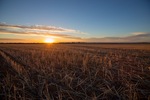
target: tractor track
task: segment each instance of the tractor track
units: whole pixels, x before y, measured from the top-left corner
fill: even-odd
[[[4,83],[3,83],[3,79],[5,79],[9,73],[9,76],[11,76],[12,80],[19,80],[14,83],[13,82],[11,82],[17,86],[19,83],[19,86],[24,84],[25,86],[25,94],[29,97],[34,99],[39,98],[38,94],[37,93],[33,87],[32,87],[30,82],[30,78],[32,78],[31,75],[32,74],[28,72],[31,72],[31,68],[30,67],[23,64],[24,63],[19,62],[13,57],[9,54],[0,49],[0,66],[1,64],[0,69],[0,79],[1,79],[0,83],[2,84],[6,84]],[[0,93],[0,97],[5,98],[9,97],[2,92],[4,92],[3,88],[2,91]],[[2,88],[1,85],[0,88]]]

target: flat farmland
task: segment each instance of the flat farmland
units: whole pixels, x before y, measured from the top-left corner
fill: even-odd
[[[27,100],[32,100],[36,99],[45,100],[111,100],[109,99],[118,100],[127,100],[150,99],[150,44],[0,44],[0,97],[7,100],[16,100],[20,99]]]

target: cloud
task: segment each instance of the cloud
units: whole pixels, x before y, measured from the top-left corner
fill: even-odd
[[[82,34],[86,34],[83,32],[81,32],[77,30],[64,28],[60,27],[51,26],[37,25],[30,26],[18,25],[13,25],[2,23],[0,23],[0,28],[14,29],[19,30],[20,29],[28,31],[30,30],[31,31],[38,31],[53,32],[60,32],[64,33],[62,32],[69,33],[73,33]]]
[[[81,37],[72,36],[75,35],[72,33],[79,34],[84,34],[84,32],[81,32],[77,30],[64,28],[52,26],[36,25],[32,26],[16,25],[12,25],[4,23],[0,23],[0,34],[17,34],[21,35],[22,34],[33,35],[48,36],[53,36],[67,38],[77,39]]]
[[[132,33],[132,35],[125,37],[111,37],[97,38],[89,38],[85,39],[85,41],[90,42],[150,42],[150,32],[138,32],[142,34],[138,34],[136,35]]]
[[[1,28],[2,27],[9,28],[14,28],[18,29],[16,28],[25,29],[33,29],[46,30],[53,30],[66,31],[67,29],[58,28],[53,26],[47,26],[37,25],[31,26],[17,25],[13,25],[2,23],[0,23]]]
[[[136,42],[150,42],[150,32],[138,32],[140,33],[136,35],[132,35],[124,38],[131,42],[135,41]]]
[[[5,41],[10,40],[15,40],[13,41],[20,40],[25,40],[23,39],[18,39],[6,38],[1,38],[0,41],[3,40],[7,40]]]
[[[130,34],[134,35],[140,35],[150,33],[148,32],[134,32]]]
[[[71,40],[73,39],[77,41],[78,42],[150,42],[150,32],[136,32],[130,33],[131,35],[124,37],[103,37],[105,38],[96,37],[82,38],[87,34],[83,32],[77,30],[64,28],[51,26],[37,25],[32,26],[16,25],[12,25],[4,23],[0,23],[0,34],[13,34],[22,35],[43,36],[51,36],[66,39],[66,41],[71,39]],[[77,34],[74,34],[75,33]]]
[[[17,43],[18,41],[21,42],[27,42],[27,40],[23,39],[18,39],[6,38],[0,38],[0,43],[8,43],[6,42],[11,43]]]

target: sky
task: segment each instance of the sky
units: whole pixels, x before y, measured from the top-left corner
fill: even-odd
[[[0,0],[0,42],[43,42],[48,38],[52,39],[56,42],[150,42],[150,0]]]

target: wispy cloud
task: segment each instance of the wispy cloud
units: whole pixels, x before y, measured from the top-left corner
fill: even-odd
[[[74,34],[86,34],[83,32],[81,32],[77,30],[64,28],[60,27],[51,26],[37,25],[32,26],[16,25],[12,25],[4,23],[0,23],[0,34],[7,34],[5,33],[14,34],[27,34],[34,35],[49,36],[63,37],[66,38],[75,38],[75,39],[79,37],[75,37]]]
[[[27,40],[23,39],[18,39],[6,38],[0,38],[0,42],[3,43],[7,43],[8,42],[9,43],[14,42],[12,43],[17,43],[18,41],[21,42],[27,42]]]
[[[59,27],[50,26],[38,25],[31,26],[17,25],[13,25],[2,23],[0,25],[2,27],[9,28],[22,29],[32,29],[43,30],[54,31],[58,31],[62,32],[67,31],[65,32],[72,31],[77,31],[75,30],[67,29]]]
[[[12,25],[4,23],[0,23],[0,34],[11,34],[24,35],[41,36],[45,37],[50,36],[67,39],[70,40],[68,39],[73,39],[77,41],[78,42],[150,42],[150,32],[135,32],[129,34],[131,35],[124,37],[103,37],[105,38],[96,37],[92,36],[94,37],[84,38],[85,35],[87,35],[83,32],[77,30],[64,28],[51,26],[36,25],[32,26],[16,25]],[[4,39],[0,38],[2,42],[3,41],[5,40],[7,41],[8,39]],[[15,40],[11,40],[11,39],[9,40],[13,41]],[[22,41],[24,40],[19,40]],[[81,36],[82,34],[82,38]],[[72,42],[71,40],[70,42]]]
[[[122,37],[111,37],[97,38],[89,38],[85,39],[85,41],[90,42],[150,42],[150,32],[137,32],[138,34],[131,33],[131,35],[130,36]]]
[[[135,35],[143,35],[149,33],[150,33],[150,32],[134,32],[130,34]]]

